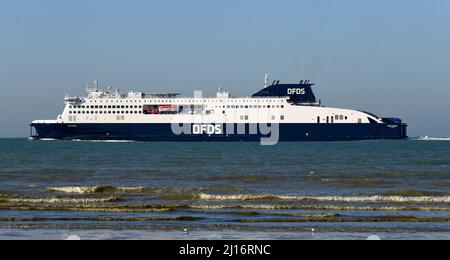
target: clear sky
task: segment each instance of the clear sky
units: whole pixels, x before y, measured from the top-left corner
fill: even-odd
[[[325,105],[365,110],[384,116],[396,116],[409,120],[411,136],[450,136],[450,0],[382,0],[372,1],[350,0],[146,0],[139,1],[127,0],[3,0],[0,4],[0,137],[19,137],[28,135],[30,121],[34,119],[54,119],[63,109],[63,99],[66,94],[83,95],[85,86],[97,76],[104,85],[110,84],[114,87],[147,91],[175,91],[190,95],[196,89],[212,94],[221,86],[236,95],[249,95],[261,88],[265,72],[270,73],[271,79],[279,79],[285,82],[295,82],[301,79],[310,79],[317,83],[316,92]]]

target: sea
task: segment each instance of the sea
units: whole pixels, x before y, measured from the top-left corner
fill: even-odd
[[[189,240],[232,239],[255,240],[280,239],[322,240],[413,239],[450,239],[450,138],[423,137],[396,141],[316,142],[282,143],[272,146],[262,146],[258,143],[149,143],[142,142],[42,141],[22,139],[0,139],[0,239],[73,239],[77,240],[104,239]]]

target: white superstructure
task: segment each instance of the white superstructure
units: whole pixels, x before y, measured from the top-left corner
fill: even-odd
[[[36,120],[32,123],[160,123],[220,123],[224,124],[231,123],[267,123],[340,124],[371,123],[370,119],[381,124],[381,119],[367,113],[355,110],[325,107],[318,104],[296,104],[289,101],[289,97],[233,97],[227,92],[219,90],[216,97],[180,97],[176,94],[145,94],[140,92],[130,91],[126,94],[122,94],[117,90],[113,91],[109,90],[105,91],[96,88],[88,90],[87,97],[66,97],[64,110],[57,120],[45,121]]]

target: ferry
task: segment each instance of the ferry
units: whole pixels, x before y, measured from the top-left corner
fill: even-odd
[[[87,97],[66,97],[64,111],[54,120],[36,120],[31,123],[31,139],[130,141],[166,141],[193,142],[214,141],[251,142],[260,141],[265,144],[273,144],[290,141],[343,141],[389,139],[407,139],[407,125],[402,119],[391,117],[380,117],[372,113],[357,110],[327,107],[317,98],[313,91],[314,84],[308,80],[302,80],[293,84],[284,84],[277,80],[270,84],[266,75],[264,87],[249,97],[235,97],[220,88],[215,97],[204,97],[201,92],[196,92],[193,97],[183,97],[178,93],[147,93],[131,91],[125,93],[109,88],[103,91],[96,80],[92,88],[87,88]]]

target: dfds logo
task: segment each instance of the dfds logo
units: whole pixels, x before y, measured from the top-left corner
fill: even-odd
[[[192,128],[192,133],[198,135],[204,134],[213,135],[215,134],[218,135],[222,134],[222,126],[220,125],[206,125],[204,124],[200,125],[196,125],[194,124]]]
[[[305,88],[289,88],[288,91],[288,95],[294,95],[292,94],[301,95],[305,95],[306,93]]]

